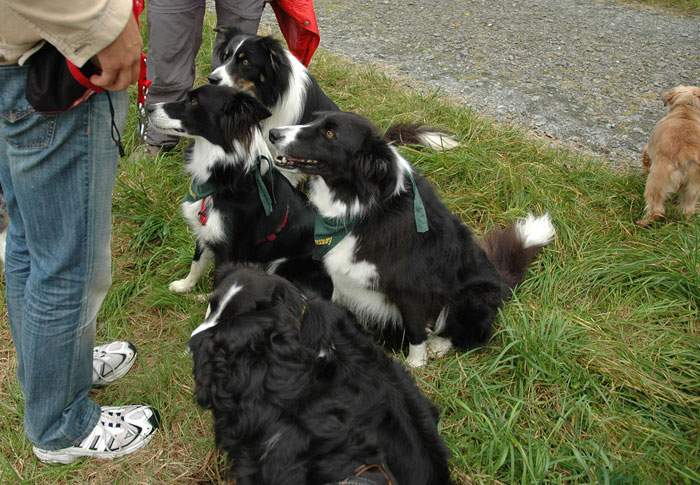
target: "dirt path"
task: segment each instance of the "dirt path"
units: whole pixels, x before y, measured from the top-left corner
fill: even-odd
[[[659,91],[680,84],[700,84],[700,17],[683,17],[664,11],[607,1],[555,0],[391,0],[314,0],[322,33],[321,47],[360,62],[379,63],[432,89],[436,88],[479,112],[503,121],[515,123],[568,144],[604,155],[615,164],[639,164],[639,152],[655,122],[664,114]],[[275,23],[268,7],[263,23]]]

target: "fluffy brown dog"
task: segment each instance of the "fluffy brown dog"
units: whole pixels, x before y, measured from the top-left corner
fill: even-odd
[[[641,226],[646,226],[658,219],[663,218],[665,210],[665,202],[669,195],[681,191],[679,203],[688,220],[695,212],[696,203],[700,194],[700,87],[678,86],[662,94],[664,105],[668,107],[668,114],[657,123],[643,152],[643,163],[644,173],[648,175],[645,191],[646,208],[644,217],[636,223]]]

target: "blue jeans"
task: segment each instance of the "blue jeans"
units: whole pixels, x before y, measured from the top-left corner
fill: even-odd
[[[24,429],[29,440],[40,448],[54,450],[78,444],[93,429],[100,415],[100,407],[89,398],[92,381],[92,352],[95,341],[95,322],[97,313],[111,283],[111,201],[119,155],[110,134],[111,120],[107,94],[96,95],[77,107],[61,114],[43,115],[35,112],[25,98],[26,67],[0,65],[0,182],[4,190],[10,219],[6,249],[5,275],[7,304],[12,336],[16,348],[18,365],[17,373],[25,403]],[[123,127],[127,108],[126,92],[111,93],[118,127]]]

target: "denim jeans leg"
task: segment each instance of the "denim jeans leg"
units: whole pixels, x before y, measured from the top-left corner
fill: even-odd
[[[10,222],[7,247],[6,278],[8,308],[19,364],[19,376],[25,400],[25,432],[32,443],[43,449],[59,449],[76,444],[91,431],[99,417],[99,406],[88,397],[92,381],[92,351],[95,339],[95,318],[111,282],[111,197],[116,174],[118,154],[110,135],[111,121],[107,95],[99,94],[72,110],[55,115],[42,115],[34,112],[25,100],[26,69],[15,66],[0,68],[0,180],[8,195]],[[117,117],[117,126],[123,126],[126,111],[127,93],[111,93]]]
[[[6,251],[4,268],[5,276],[5,294],[12,337],[15,346],[18,350],[21,345],[21,334],[19,325],[23,308],[24,290],[29,275],[30,267],[29,255],[26,244],[21,216],[16,206],[16,200],[13,195],[12,186],[9,182],[9,166],[4,162],[8,159],[7,150],[7,144],[0,139],[0,180],[2,184],[8,212],[14,214],[13,219],[14,223],[8,227],[8,235],[6,243]],[[23,365],[18,353],[16,374],[21,386],[23,382]]]

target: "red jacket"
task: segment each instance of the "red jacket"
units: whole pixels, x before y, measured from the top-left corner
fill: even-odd
[[[316,49],[320,42],[320,35],[313,5],[313,0],[272,0],[271,5],[276,16],[281,31],[291,52],[306,66],[308,66]]]

